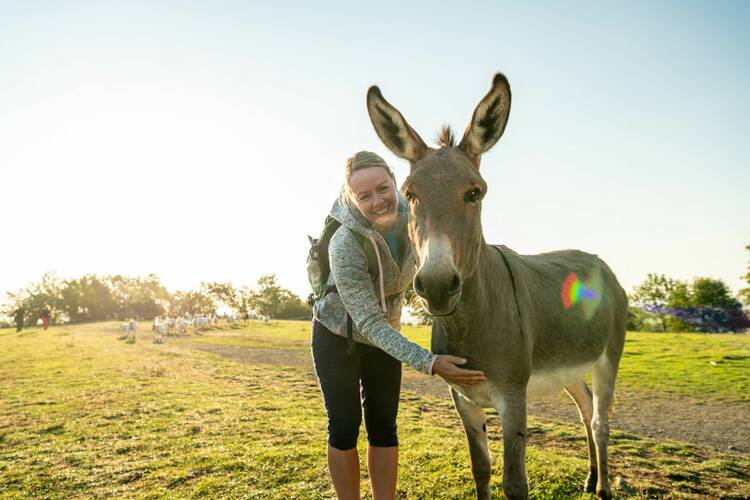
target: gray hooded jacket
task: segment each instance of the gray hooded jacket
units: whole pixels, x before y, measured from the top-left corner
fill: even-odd
[[[405,338],[400,332],[400,321],[404,292],[411,284],[416,271],[415,263],[405,231],[408,214],[408,205],[398,193],[398,225],[404,238],[401,266],[394,259],[387,243],[381,234],[372,228],[369,222],[349,200],[344,189],[332,208],[331,215],[342,224],[330,240],[329,247],[330,274],[327,285],[336,285],[337,293],[330,293],[313,305],[313,317],[334,333],[346,337],[346,310],[353,320],[353,339],[357,342],[378,347],[393,357],[424,373],[430,373],[435,356],[429,351]],[[378,277],[371,276],[366,255],[354,232],[361,234],[375,244],[381,270]]]

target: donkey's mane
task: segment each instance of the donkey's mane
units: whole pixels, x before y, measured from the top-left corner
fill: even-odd
[[[438,136],[436,141],[438,146],[441,148],[452,147],[454,146],[454,137],[453,132],[449,125],[443,125]]]

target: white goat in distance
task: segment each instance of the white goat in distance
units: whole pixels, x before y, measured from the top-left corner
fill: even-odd
[[[130,343],[135,343],[135,333],[137,329],[137,324],[134,319],[130,319],[124,323],[120,325],[121,333],[118,339],[121,340],[125,340]]]
[[[193,319],[192,324],[194,333],[198,333],[208,329],[216,324],[216,315],[210,317],[208,316],[198,316]]]

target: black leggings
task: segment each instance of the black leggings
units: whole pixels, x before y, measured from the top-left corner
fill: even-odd
[[[315,369],[323,396],[328,418],[328,442],[331,447],[341,450],[348,450],[356,447],[362,416],[362,406],[364,410],[368,443],[373,446],[386,447],[398,446],[397,429],[397,419],[402,367],[400,362],[378,348],[358,343],[351,354],[346,353],[347,339],[333,333],[313,319],[312,334],[312,352]],[[361,402],[360,397],[360,381],[361,385]]]

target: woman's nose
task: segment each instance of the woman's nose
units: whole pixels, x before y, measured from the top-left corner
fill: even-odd
[[[386,201],[383,197],[379,195],[375,195],[373,199],[373,207],[377,209],[381,208],[385,205]]]

